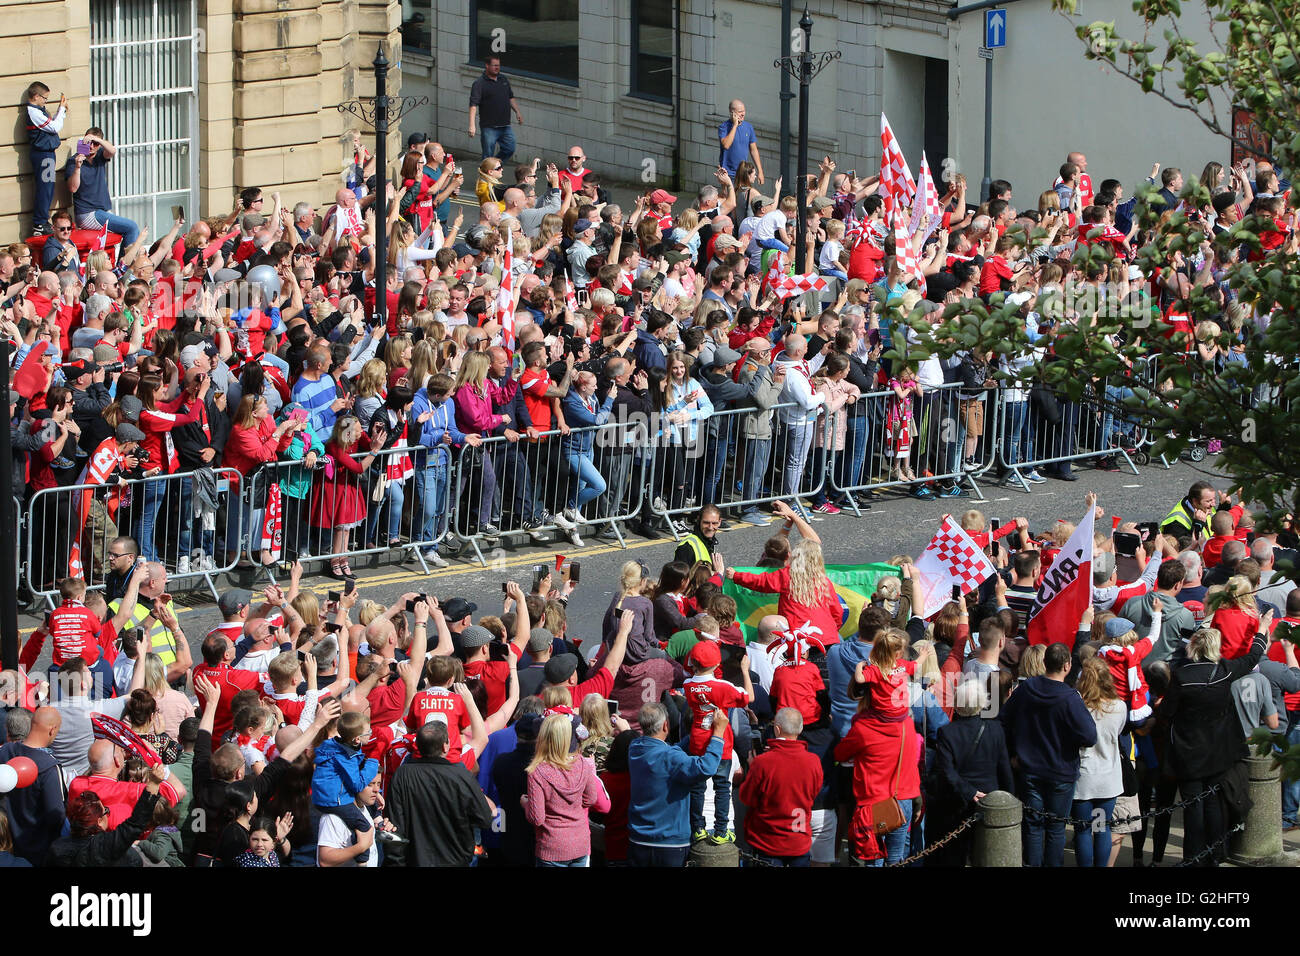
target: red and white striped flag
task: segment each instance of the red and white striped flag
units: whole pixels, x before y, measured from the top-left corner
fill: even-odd
[[[1029,614],[1026,637],[1031,645],[1061,642],[1072,645],[1080,619],[1092,598],[1092,569],[1095,509],[1090,505],[1067,543],[1059,553],[1046,573]]]
[[[565,273],[565,301],[566,307],[569,311],[576,312],[578,308],[578,304],[574,287],[567,272]]]
[[[825,278],[815,274],[781,276],[773,282],[771,288],[778,296],[782,300],[814,290],[819,291],[824,290],[827,285]]]
[[[786,268],[784,254],[778,251],[771,261],[771,265],[765,274],[760,285],[759,296],[760,301],[764,296],[769,288],[775,288],[776,284],[784,273]]]
[[[502,345],[513,353],[515,346],[514,298],[513,259],[513,231],[508,227],[505,243],[502,280],[497,294],[496,305],[496,317],[501,329]]]
[[[108,241],[109,229],[106,222],[103,228],[96,240],[96,249],[106,249]]]
[[[954,585],[960,586],[963,595],[975,589],[996,571],[986,553],[950,515],[944,517],[941,527],[915,563],[920,579],[920,603],[923,617],[929,618],[952,599],[952,589]]]
[[[939,197],[924,151],[916,188],[909,231],[913,235],[920,228],[924,217],[929,214],[930,219],[924,231],[924,237],[927,238],[938,229],[942,222],[943,211],[939,201]]]
[[[886,118],[882,111],[881,120],[881,134],[882,150],[880,180],[880,189],[887,221],[894,222],[894,212],[904,206],[910,205],[916,192],[916,185],[901,149]]]

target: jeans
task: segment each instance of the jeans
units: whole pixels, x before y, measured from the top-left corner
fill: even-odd
[[[627,863],[633,867],[648,867],[683,868],[689,856],[689,847],[650,846],[629,841]]]
[[[416,487],[422,506],[423,518],[418,540],[427,543],[434,541],[446,526],[445,516],[447,509],[448,469],[446,464],[429,463],[415,472]]]
[[[770,456],[772,443],[771,439],[751,438],[747,440],[742,493],[744,499],[751,500],[765,497],[764,481]]]
[[[1058,817],[1067,817],[1070,813],[1074,786],[1073,782],[1062,782],[1025,774],[1021,777],[1021,798],[1025,805],[1023,832],[1024,866],[1059,867],[1063,865],[1065,838],[1065,824],[1061,821],[1045,821],[1038,812],[1046,812]]]
[[[570,451],[566,457],[569,470],[575,476],[576,480],[568,498],[568,506],[580,510],[590,501],[598,497],[605,492],[607,486],[604,478],[596,468],[590,451],[584,452]]]
[[[1047,457],[1052,458],[1070,458],[1075,454],[1078,405],[1070,401],[1060,401],[1061,421],[1055,426],[1047,426],[1049,431]],[[1062,461],[1049,467],[1057,474],[1071,474],[1071,462]]]
[[[797,497],[802,483],[803,474],[808,455],[814,436],[816,425],[813,421],[802,423],[790,423],[785,426],[787,443],[784,480],[784,493],[786,497]]]
[[[166,482],[159,480],[149,480],[144,483],[142,495],[142,504],[136,536],[142,557],[149,562],[160,561],[155,542],[155,528],[159,512],[166,496]]]
[[[795,868],[810,867],[811,853],[806,853],[800,856],[774,856],[762,853],[751,848],[742,858],[742,866],[773,867],[784,867]]]
[[[1103,411],[1099,449],[1108,449],[1119,442],[1112,442],[1112,432],[1114,425],[1114,414],[1110,406],[1121,404],[1126,399],[1134,395],[1133,389],[1127,386],[1113,386],[1108,384],[1105,388],[1106,403]],[[1133,432],[1133,423],[1127,419],[1121,419],[1120,432],[1124,447],[1132,444]]]
[[[54,195],[57,176],[56,153],[32,149],[30,155],[33,175],[35,176],[35,191],[33,213],[33,229],[49,224],[50,209]]]
[[[632,465],[632,452],[619,449],[610,449],[602,456],[601,467],[609,474],[608,485],[607,506],[597,513],[603,516],[615,516],[635,508],[636,500],[625,503]]]
[[[717,771],[712,776],[714,791],[714,834],[720,836],[726,833],[730,825],[731,793],[730,775],[732,762],[731,757],[720,761]],[[706,829],[707,825],[704,815],[705,792],[709,778],[702,778],[692,785],[690,796],[690,822],[692,833],[697,833]],[[720,712],[715,712],[715,719],[720,719]]]
[[[1027,413],[1028,401],[1012,401],[1005,403],[1006,423],[1005,443],[1006,453],[1004,464],[1013,466],[1023,460],[1033,460],[1033,437]]]
[[[106,224],[109,231],[122,236],[122,252],[130,247],[139,237],[140,231],[138,225],[133,221],[107,211],[98,210],[82,214],[77,217],[77,225],[83,229],[89,229],[102,230]]]
[[[504,497],[508,494],[515,522],[529,522],[535,518],[534,498],[532,477],[525,451],[530,447],[526,442],[507,442],[494,449],[494,468]]]
[[[712,449],[707,452],[707,459],[703,495],[700,500],[701,504],[717,504],[719,485],[726,467],[731,439],[732,419],[728,418],[718,423],[718,434],[707,439],[712,442]]]
[[[467,513],[459,523],[458,529],[467,535],[477,533],[477,525],[490,523],[493,506],[497,495],[497,482],[490,454],[481,449],[466,448],[460,459],[462,467],[458,471],[459,478],[458,497],[469,487],[467,502]]]
[[[874,867],[880,867],[901,862],[905,858],[908,843],[908,839],[913,811],[913,801],[902,798],[899,802],[903,812],[904,822],[902,826],[884,836],[884,840],[886,856],[872,861],[858,861],[859,865]]]
[[[1117,797],[1104,800],[1073,800],[1071,815],[1075,821],[1074,846],[1078,867],[1107,867],[1112,845],[1110,823]]]
[[[850,412],[847,426],[845,450],[836,457],[836,483],[840,489],[851,488],[859,483],[868,445],[867,433],[868,429],[867,411],[865,407],[855,407]]]
[[[536,863],[537,867],[573,867],[584,868],[589,866],[589,856],[583,856],[567,861],[550,861],[537,858]]]
[[[388,508],[388,540],[399,538],[404,501],[403,483],[390,481],[386,485],[384,501],[378,503],[370,501],[366,525],[366,541],[373,542],[375,538],[381,509]]]
[[[758,244],[762,249],[777,250],[784,253],[789,251],[789,246],[777,239],[773,238],[772,239],[758,240]]]
[[[1282,784],[1282,814],[1284,826],[1291,826],[1297,823],[1297,812],[1300,807],[1300,780],[1294,781],[1284,780]],[[1292,746],[1300,743],[1300,712],[1288,712],[1289,723],[1286,735],[1287,743]]]
[[[516,143],[511,125],[499,127],[480,127],[480,137],[483,160],[496,155],[502,162],[503,166],[509,163],[515,152]]]
[[[192,512],[192,497],[193,479],[185,478],[180,483],[180,526],[178,544],[178,555],[184,557],[191,555],[193,529],[196,519]],[[215,548],[215,530],[200,528],[200,550],[207,555],[213,555]]]

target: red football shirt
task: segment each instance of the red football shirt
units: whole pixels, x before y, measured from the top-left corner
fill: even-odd
[[[733,707],[746,707],[749,701],[744,691],[727,681],[706,675],[688,678],[683,684],[683,693],[692,712],[689,752],[694,755],[703,754],[712,735],[713,719],[728,721],[724,735],[722,760],[732,758],[733,736],[726,710]]]
[[[776,668],[772,677],[770,694],[775,709],[790,707],[798,709],[803,717],[806,726],[817,723],[821,717],[821,707],[817,700],[817,692],[825,688],[818,666],[809,661],[796,665],[785,665]]]
[[[74,778],[68,785],[68,802],[85,791],[95,792],[109,812],[108,830],[113,830],[129,819],[140,796],[148,788],[145,783],[125,782],[102,776],[85,775]],[[160,786],[160,795],[173,807],[179,803],[179,795],[169,782],[165,781]]]
[[[413,731],[432,720],[439,720],[447,724],[450,746],[446,759],[454,763],[458,761],[463,747],[462,732],[470,726],[470,718],[465,703],[459,694],[442,687],[434,687],[416,695],[406,718],[407,726]]]

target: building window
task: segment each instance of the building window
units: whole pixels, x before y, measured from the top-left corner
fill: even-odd
[[[157,237],[166,234],[172,224],[171,206],[184,206],[188,221],[198,220],[196,54],[194,38],[195,0],[90,0],[90,119],[118,149],[109,167],[110,192],[115,212],[145,226]]]
[[[632,0],[632,36],[631,95],[671,103],[673,72],[673,15],[672,0]]]
[[[577,86],[579,65],[578,24],[579,0],[475,0],[471,8],[473,21],[471,59],[476,64],[493,55],[501,57],[503,71],[509,75],[526,74]]]
[[[428,56],[432,56],[432,41],[431,36],[433,15],[431,0],[402,0],[402,52],[412,52]]]

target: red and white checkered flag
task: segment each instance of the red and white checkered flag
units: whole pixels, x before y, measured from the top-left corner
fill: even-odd
[[[106,249],[108,241],[109,229],[108,224],[106,223],[96,240],[96,244],[95,248],[101,250]]]
[[[916,562],[920,580],[922,616],[927,618],[938,612],[945,604],[952,600],[952,587],[959,585],[964,596],[996,572],[992,563],[984,552],[950,516],[945,516],[939,530]]]
[[[505,243],[502,280],[497,294],[496,305],[496,317],[501,329],[502,343],[505,348],[513,352],[515,347],[514,314],[515,303],[513,291],[514,283],[512,272],[513,268],[513,231],[508,228]]]
[[[881,134],[882,150],[880,180],[880,191],[884,204],[886,221],[893,222],[895,210],[911,204],[916,191],[916,185],[901,149],[886,118],[882,111],[881,120]]]
[[[912,239],[908,232],[902,210],[900,209],[895,213],[894,224],[895,254],[899,270],[905,283],[909,277],[917,277],[920,281],[920,287],[924,295],[925,288],[925,280],[920,268],[918,256],[913,248]]]
[[[943,211],[939,201],[939,196],[924,151],[917,183],[909,232],[914,235],[920,227],[924,217],[928,214],[930,218],[924,232],[924,237],[928,238],[942,223]]]
[[[771,288],[778,296],[782,300],[814,290],[819,291],[826,289],[827,283],[823,277],[815,274],[793,275],[781,276],[773,282]]]

